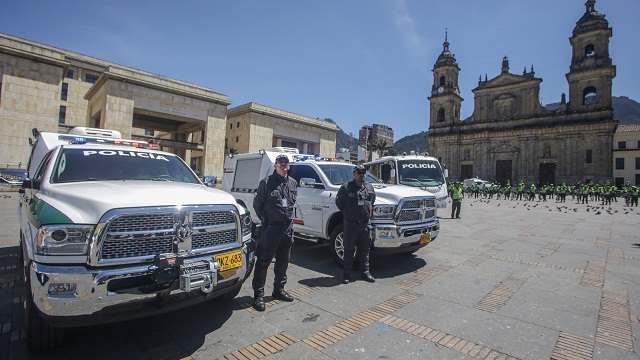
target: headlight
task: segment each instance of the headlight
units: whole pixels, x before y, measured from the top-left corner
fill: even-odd
[[[396,206],[394,205],[379,205],[373,207],[373,214],[372,219],[393,219],[395,212]]]
[[[252,220],[249,212],[240,215],[240,217],[242,232],[243,237],[247,235],[251,234],[252,222]]]
[[[40,228],[38,234],[36,242],[36,253],[40,255],[87,255],[89,242],[95,226],[87,225],[45,225]]]

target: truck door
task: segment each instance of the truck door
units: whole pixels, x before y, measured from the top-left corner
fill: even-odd
[[[305,164],[292,164],[290,174],[298,183],[298,193],[297,204],[294,215],[294,231],[315,236],[326,237],[324,233],[325,211],[327,199],[331,196],[331,192],[326,190],[326,184],[321,183],[321,178],[313,167]],[[312,180],[307,182],[301,185],[301,181]]]

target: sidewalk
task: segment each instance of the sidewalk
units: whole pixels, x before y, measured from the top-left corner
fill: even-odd
[[[450,219],[450,208],[440,210],[441,234],[433,243],[412,255],[372,256],[371,272],[377,279],[374,284],[359,281],[346,285],[340,284],[341,269],[333,263],[326,246],[298,241],[293,251],[286,289],[297,298],[293,303],[270,301],[264,314],[250,308],[252,290],[246,283],[239,296],[229,304],[215,302],[158,317],[104,326],[68,330],[66,341],[60,348],[39,357],[43,359],[111,359],[115,358],[160,359],[268,358],[273,359],[551,359],[638,359],[640,331],[640,247],[632,245],[640,242],[640,209],[628,209],[622,201],[609,206],[576,204],[567,199],[567,203],[500,200],[483,201],[464,198],[460,219]],[[17,261],[17,194],[8,199],[0,195],[0,360],[34,358],[25,351],[22,318],[23,287],[19,280]],[[267,284],[269,294],[273,274],[270,270]]]

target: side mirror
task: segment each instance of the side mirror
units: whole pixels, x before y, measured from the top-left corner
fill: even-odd
[[[447,178],[448,176],[448,170],[446,169],[444,169],[444,177]]]
[[[309,188],[324,189],[324,185],[321,183],[316,183],[315,179],[311,178],[301,178],[299,182],[299,187]]]
[[[41,181],[40,180],[25,179],[22,183],[22,189],[27,189],[40,190]]]
[[[395,178],[396,174],[395,169],[391,169],[390,172],[390,176],[391,178]]]

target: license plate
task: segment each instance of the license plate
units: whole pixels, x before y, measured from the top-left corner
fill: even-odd
[[[426,233],[427,234],[422,234],[420,240],[420,244],[428,244],[430,241],[430,234]]]
[[[219,271],[223,271],[236,268],[242,266],[242,252],[240,250],[229,253],[221,254],[216,256],[215,259],[216,262],[220,263],[220,267]]]

